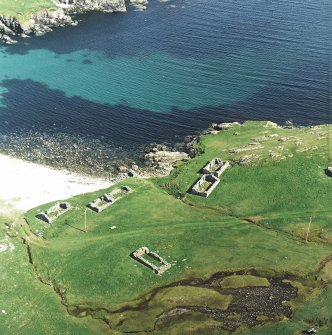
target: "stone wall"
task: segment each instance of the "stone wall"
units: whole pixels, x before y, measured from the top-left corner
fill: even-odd
[[[165,260],[159,255],[155,252],[151,251],[146,247],[143,246],[132,253],[132,257],[144,265],[151,269],[157,274],[161,274],[165,272],[167,270],[171,268],[171,264],[169,263]],[[147,255],[153,258],[158,261],[161,265],[159,267],[153,264],[142,256]]]
[[[69,203],[65,202],[58,202],[47,210],[36,215],[37,218],[41,220],[50,224],[51,224],[60,216],[66,212],[71,208]]]
[[[191,193],[195,195],[198,195],[204,197],[208,197],[213,191],[217,186],[219,184],[220,180],[219,178],[212,174],[205,174],[195,183],[191,189]],[[208,185],[205,189],[204,185],[206,184]]]
[[[94,201],[88,204],[87,207],[98,213],[104,210],[115,202],[119,200],[126,194],[132,191],[130,187],[128,186],[123,186],[120,190],[120,188],[115,189],[109,193],[107,193],[94,200]]]
[[[212,174],[216,176],[216,177],[220,177],[224,172],[230,165],[231,164],[227,161],[223,161],[219,158],[213,158],[205,167],[204,166],[202,170],[204,174]]]
[[[221,176],[230,165],[229,161],[224,161],[219,158],[214,158],[204,166],[201,171],[205,174],[198,180],[196,182],[189,190],[192,194],[204,197],[208,197],[218,185],[220,181],[219,177]]]

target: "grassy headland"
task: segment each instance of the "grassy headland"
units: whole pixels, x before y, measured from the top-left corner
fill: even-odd
[[[44,10],[51,10],[56,9],[55,4],[50,0],[31,0],[27,1],[9,0],[0,0],[0,15],[8,17],[15,17],[20,23],[24,23],[29,20],[31,16],[39,11]]]
[[[132,179],[122,182],[134,190],[100,214],[87,210],[87,233],[83,232],[85,205],[100,195],[103,191],[77,196],[68,201],[75,207],[50,226],[35,218],[38,211],[48,208],[48,204],[29,211],[26,216],[31,230],[37,237],[28,240],[33,266],[39,280],[53,287],[72,316],[82,317],[85,322],[98,322],[102,327],[109,326],[111,331],[165,334],[226,334],[234,331],[245,334],[299,334],[311,325],[319,329],[320,335],[331,332],[332,298],[331,274],[332,232],[328,224],[332,216],[330,205],[332,201],[332,179],[325,175],[324,169],[332,160],[329,145],[330,129],[328,125],[306,128],[286,129],[262,122],[248,122],[241,126],[202,137],[200,144],[202,153],[188,162],[179,162],[170,176],[156,179]],[[186,193],[201,174],[200,170],[213,156],[230,160],[233,166],[226,171],[219,185],[208,199]],[[142,245],[156,251],[173,266],[160,277],[131,258],[129,254]],[[313,221],[307,243],[305,239],[310,216]],[[42,285],[31,275],[31,285]]]

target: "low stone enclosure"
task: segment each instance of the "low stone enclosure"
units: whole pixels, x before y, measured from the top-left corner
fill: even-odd
[[[205,174],[197,181],[191,189],[191,193],[195,195],[198,195],[204,197],[208,197],[217,186],[219,184],[220,180],[219,178],[212,174]]]
[[[107,193],[103,195],[96,199],[92,202],[87,205],[89,208],[98,213],[102,211],[120,199],[126,194],[132,191],[130,187],[128,186],[122,186],[124,187],[115,189],[109,193]]]
[[[206,165],[202,168],[202,172],[205,174],[191,187],[190,191],[192,194],[197,195],[204,197],[208,197],[217,186],[221,180],[219,178],[230,165],[229,161],[223,161],[219,158],[214,158]]]
[[[212,174],[216,176],[216,177],[220,177],[224,172],[230,165],[231,164],[227,161],[223,161],[219,158],[214,158],[205,166],[203,167],[202,172],[205,174]]]
[[[133,252],[131,256],[136,260],[154,271],[155,273],[159,275],[163,273],[167,270],[171,268],[171,264],[166,261],[155,252],[151,251],[146,247],[142,247]],[[142,256],[146,255],[152,258],[161,264],[159,267],[153,264]]]
[[[58,217],[66,212],[70,209],[70,204],[66,202],[58,202],[47,210],[36,215],[37,218],[50,224],[52,224]]]

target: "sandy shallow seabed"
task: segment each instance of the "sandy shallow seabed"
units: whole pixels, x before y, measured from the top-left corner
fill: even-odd
[[[0,213],[6,214],[13,211],[24,211],[45,203],[61,199],[65,199],[75,195],[94,191],[111,186],[112,182],[102,179],[83,176],[64,170],[57,170],[44,166],[0,154]]]

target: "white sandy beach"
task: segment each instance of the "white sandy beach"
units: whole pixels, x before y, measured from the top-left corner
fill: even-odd
[[[13,210],[25,211],[41,204],[57,200],[65,199],[75,195],[89,192],[108,187],[111,185],[111,182],[106,180],[83,176],[63,170],[57,170],[44,166],[0,154],[0,213],[6,213]]]

